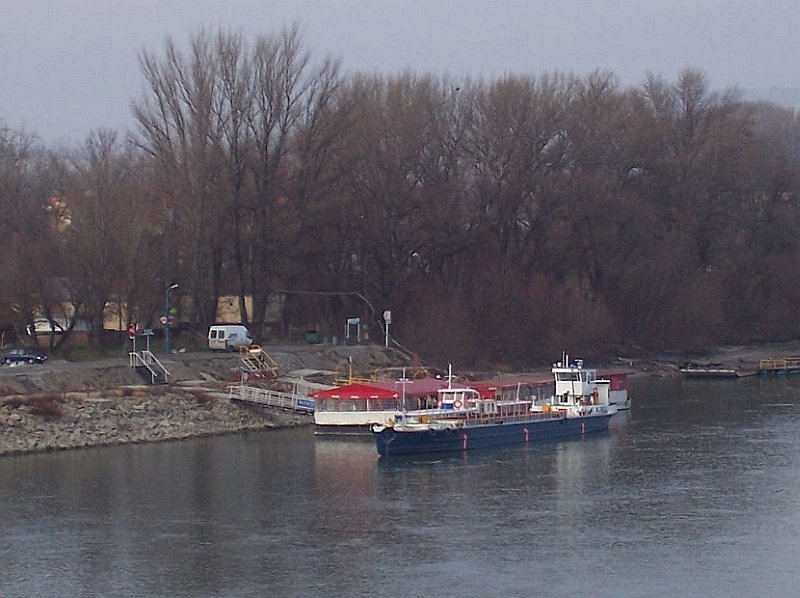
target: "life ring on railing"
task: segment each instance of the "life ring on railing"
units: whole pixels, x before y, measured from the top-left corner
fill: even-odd
[[[463,405],[462,401],[460,399],[456,399],[453,404],[455,409],[461,409]]]

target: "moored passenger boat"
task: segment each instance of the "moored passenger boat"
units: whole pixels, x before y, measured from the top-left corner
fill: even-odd
[[[609,381],[599,381],[589,377],[579,361],[571,365],[565,355],[565,360],[554,365],[555,391],[548,401],[540,404],[533,398],[504,400],[496,398],[483,398],[478,390],[468,387],[448,387],[438,391],[438,408],[396,412],[388,422],[372,426],[378,452],[382,456],[448,451],[460,451],[512,444],[527,443],[558,437],[575,436],[607,429],[611,416],[617,412],[616,406],[609,403]]]

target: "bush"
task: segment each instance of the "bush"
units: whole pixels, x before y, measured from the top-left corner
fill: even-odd
[[[63,400],[61,396],[55,393],[47,393],[28,397],[22,401],[30,408],[30,414],[48,417],[61,417],[63,412],[59,403]]]
[[[203,405],[213,402],[213,397],[210,393],[203,391],[191,391],[191,394],[197,404]]]

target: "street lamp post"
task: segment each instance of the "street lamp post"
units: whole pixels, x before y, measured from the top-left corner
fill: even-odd
[[[170,291],[178,288],[179,284],[175,283],[166,288],[165,293],[165,324],[164,322],[165,330],[165,351],[168,355],[170,352],[170,323],[169,319],[170,315]]]

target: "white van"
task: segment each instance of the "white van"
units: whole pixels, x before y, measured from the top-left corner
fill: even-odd
[[[211,350],[227,350],[232,351],[237,349],[238,347],[250,345],[253,341],[248,329],[242,325],[214,325],[209,327],[208,338],[208,345]]]

